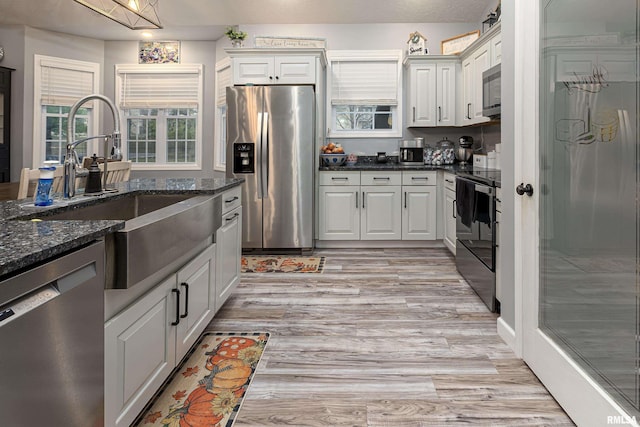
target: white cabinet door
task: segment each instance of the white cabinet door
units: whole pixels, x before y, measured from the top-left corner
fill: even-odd
[[[402,240],[434,240],[436,237],[436,186],[420,186],[410,187],[406,186],[402,188],[403,195],[402,216]]]
[[[491,66],[490,47],[490,43],[486,43],[473,53],[473,74],[472,78],[474,82],[473,95],[471,110],[472,121],[478,123],[490,120],[483,116],[482,108],[483,94],[482,73]]]
[[[467,125],[472,123],[472,111],[471,109],[474,101],[473,98],[474,90],[475,86],[473,78],[474,75],[473,70],[473,58],[467,58],[462,63],[462,112],[461,110],[462,124]]]
[[[402,227],[400,186],[362,186],[361,229],[361,240],[397,240],[401,239],[402,233]]]
[[[444,244],[455,256],[456,250],[456,209],[455,202],[456,200],[455,191],[448,188],[444,190],[444,201],[442,213],[443,213],[444,237]]]
[[[315,57],[311,56],[293,56],[276,56],[275,58],[274,81],[271,83],[288,84],[314,84],[316,81]]]
[[[501,33],[496,34],[491,40],[491,66],[493,66],[501,63],[501,47],[502,49],[501,40]]]
[[[180,292],[180,309],[179,322],[176,328],[176,349],[177,359],[181,358],[195,342],[208,323],[213,318],[215,311],[215,244],[210,246],[177,273],[177,285]]]
[[[129,426],[173,369],[175,365],[175,328],[172,324],[177,316],[176,305],[177,300],[176,285],[176,276],[173,275],[128,308],[105,323],[105,426]]]
[[[216,263],[216,303],[215,310],[218,311],[239,283],[240,279],[240,274],[242,251],[242,208],[238,207],[224,215],[222,219],[223,223],[216,233],[217,258]]]
[[[449,63],[437,63],[437,98],[436,105],[437,109],[436,114],[436,124],[439,126],[456,126],[456,80],[457,66],[455,62]]]
[[[360,210],[359,206],[361,202],[359,195],[360,186],[320,186],[319,205],[319,236],[320,240],[360,240]]]
[[[250,57],[236,57],[232,59],[233,78],[233,82],[235,85],[258,84],[270,84],[273,80],[274,60],[274,56],[252,56]]]
[[[258,84],[312,84],[316,83],[315,57],[311,56],[288,55],[282,56],[258,55],[235,56],[232,61],[233,67],[233,82],[235,85]]]
[[[411,64],[409,68],[409,76],[410,80],[409,85],[409,97],[410,103],[408,111],[409,117],[408,126],[437,126],[436,109],[437,98],[436,81],[436,70],[437,68],[435,63],[420,63],[418,64]]]

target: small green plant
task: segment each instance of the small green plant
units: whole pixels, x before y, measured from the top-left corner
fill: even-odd
[[[247,37],[247,33],[239,30],[235,30],[237,29],[233,27],[228,27],[225,33],[226,36],[231,40],[243,40]]]

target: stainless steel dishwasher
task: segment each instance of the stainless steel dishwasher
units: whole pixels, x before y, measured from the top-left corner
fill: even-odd
[[[0,424],[8,426],[51,426],[103,426],[104,374],[104,243],[99,241],[76,251],[44,263],[0,282]]]

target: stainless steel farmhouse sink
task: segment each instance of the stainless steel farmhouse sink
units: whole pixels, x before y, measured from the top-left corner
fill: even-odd
[[[221,195],[203,195],[139,194],[131,193],[84,206],[80,206],[50,215],[43,214],[40,219],[47,220],[125,220],[125,228],[106,236],[106,261],[107,278],[105,288],[110,289],[127,289],[151,275],[189,251],[214,234],[221,225]]]

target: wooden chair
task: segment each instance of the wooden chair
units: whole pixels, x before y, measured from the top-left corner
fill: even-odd
[[[130,178],[131,164],[133,163],[130,161],[109,161],[107,167],[107,184],[112,184],[114,183],[128,181]],[[86,157],[83,159],[83,163],[82,167],[88,169],[92,163],[92,159],[90,157]],[[104,169],[104,161],[101,157],[98,160],[100,170],[103,171]]]
[[[22,168],[19,185],[17,199],[23,199],[29,197],[33,197],[40,174],[39,169]],[[61,164],[59,165],[54,172],[54,176],[52,188],[52,193],[62,193],[64,189],[64,170]]]

